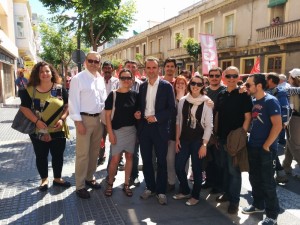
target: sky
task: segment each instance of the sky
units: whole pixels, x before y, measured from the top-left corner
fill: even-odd
[[[138,32],[141,32],[149,28],[150,23],[153,24],[156,22],[162,22],[171,18],[177,15],[179,11],[199,1],[197,0],[136,0],[137,12],[135,16],[135,21],[128,30],[130,30],[126,33],[121,36],[126,37],[132,36],[134,30]],[[29,0],[31,7],[33,13],[47,17],[48,15],[47,9],[43,6],[41,2],[37,0]],[[152,20],[154,22],[148,22]]]

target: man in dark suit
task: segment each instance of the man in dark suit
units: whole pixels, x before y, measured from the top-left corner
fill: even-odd
[[[175,110],[175,102],[173,89],[170,83],[159,78],[159,72],[158,59],[154,58],[147,58],[145,64],[145,69],[148,79],[147,81],[140,85],[138,101],[140,111],[137,111],[135,115],[137,119],[140,119],[138,130],[138,138],[139,138],[141,154],[143,162],[143,171],[147,188],[140,197],[143,199],[147,199],[156,193],[158,201],[162,206],[167,204],[166,192],[167,180],[167,166],[166,157],[168,149],[169,127],[169,122],[171,115]],[[157,160],[157,172],[156,181],[152,161],[152,152],[153,148],[155,152]]]

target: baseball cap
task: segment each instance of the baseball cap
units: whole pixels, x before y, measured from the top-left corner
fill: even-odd
[[[300,69],[299,68],[295,68],[290,71],[289,72],[292,77],[295,78],[299,76],[300,76]]]

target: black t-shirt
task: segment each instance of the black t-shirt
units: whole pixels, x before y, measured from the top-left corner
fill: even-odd
[[[230,131],[237,129],[243,125],[245,119],[244,114],[252,111],[252,107],[253,105],[251,97],[246,93],[239,93],[238,88],[230,92],[229,93],[227,89],[220,92],[217,98],[215,105],[215,109],[218,113],[218,132],[217,130],[218,136],[222,139],[226,139]]]
[[[189,141],[202,140],[203,134],[204,134],[204,130],[201,124],[201,121],[203,109],[203,105],[204,103],[198,106],[196,113],[196,120],[197,118],[196,128],[194,129],[190,127],[191,124],[190,111],[193,105],[187,101],[185,101],[183,105],[182,114],[182,128],[180,138],[180,140]]]
[[[217,99],[218,94],[222,91],[226,89],[226,87],[221,85],[217,90],[213,90],[209,88],[211,87],[208,87],[206,88],[207,96],[215,103]]]
[[[125,93],[117,92],[116,90],[115,108],[114,115],[112,121],[112,127],[115,131],[116,130],[122,127],[135,125],[136,121],[134,114],[137,110],[137,92],[131,90]],[[113,92],[110,92],[105,102],[105,110],[112,110],[113,106]]]

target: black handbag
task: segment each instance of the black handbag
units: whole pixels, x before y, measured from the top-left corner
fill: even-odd
[[[22,133],[27,134],[31,134],[35,132],[36,125],[26,117],[20,109],[19,109],[12,123],[11,127],[16,130]],[[34,114],[34,104],[33,100],[35,96],[35,92],[36,90],[37,89],[33,88],[33,92],[31,108],[31,109]]]

